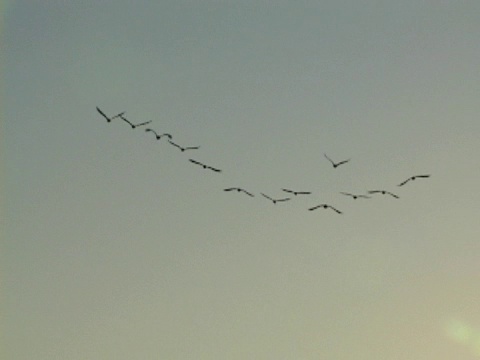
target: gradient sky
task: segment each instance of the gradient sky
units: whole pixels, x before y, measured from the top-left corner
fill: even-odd
[[[2,159],[4,164],[1,263],[1,359],[204,359],[467,360],[480,358],[480,26],[478,1],[341,1],[232,0],[112,1],[17,1],[2,4]],[[179,144],[202,146],[199,150],[185,154],[140,128],[133,130],[118,119],[108,124],[95,110],[96,105],[110,115],[123,111],[132,122],[152,121],[151,128],[172,134]],[[275,206],[259,193],[282,197],[282,187],[314,192]],[[354,200],[341,195],[341,191],[360,193],[379,188],[394,191],[401,199],[378,195],[366,200]],[[218,175],[188,162],[189,156],[224,170]],[[326,202],[345,212],[341,216],[329,210],[306,211],[309,207]],[[337,160],[351,158],[351,162],[334,169],[323,156],[324,152]],[[237,185],[254,192],[254,198],[222,190]],[[414,174],[432,174],[398,188],[397,184]]]

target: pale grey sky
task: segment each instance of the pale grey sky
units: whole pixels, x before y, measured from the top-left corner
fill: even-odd
[[[478,359],[480,355],[480,191],[480,118],[480,3],[472,1],[155,1],[10,1],[3,5],[2,33],[3,91],[2,125],[5,199],[1,259],[2,359],[315,359],[360,360],[374,359],[423,360]],[[110,116],[123,111],[132,122],[153,121],[148,127],[171,134],[180,145],[201,145],[199,150],[182,153],[163,139],[157,141],[141,127],[133,130],[119,118],[108,124],[95,110],[97,105]],[[276,205],[259,195],[286,196],[282,187],[313,192]],[[371,189],[387,189],[401,198],[375,195],[370,199],[350,199],[339,192],[364,194]],[[187,161],[190,157],[223,170],[219,173],[207,171]],[[307,208],[326,202],[344,212],[340,216],[327,208],[309,212]],[[238,186],[255,193],[253,198],[222,189]],[[323,154],[337,160],[352,159],[334,170]],[[415,174],[432,174],[399,187],[398,183]]]

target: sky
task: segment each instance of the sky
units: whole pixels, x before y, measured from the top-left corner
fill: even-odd
[[[1,359],[201,359],[471,360],[480,358],[480,191],[480,119],[480,29],[478,1],[243,0],[37,1],[11,0],[1,5],[2,117],[2,218],[0,316]],[[172,134],[174,143],[201,148],[182,152],[162,137],[158,142],[148,128]],[[133,123],[152,122],[132,130],[120,117],[108,122],[96,111],[97,106],[110,117],[121,112]],[[307,210],[324,202],[341,211],[342,215],[328,209]],[[222,170],[217,173],[190,162],[190,158]],[[312,192],[308,195],[290,196],[283,188]],[[419,174],[431,175],[398,187],[402,181]],[[255,196],[222,190],[240,186]],[[323,154],[337,161],[351,159],[335,169]],[[367,192],[377,189],[390,191],[400,198]],[[369,195],[369,199],[353,199],[340,192]],[[291,200],[275,204],[260,194]]]

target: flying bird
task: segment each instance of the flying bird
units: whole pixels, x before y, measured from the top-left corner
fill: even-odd
[[[305,191],[297,191],[286,189],[282,189],[282,191],[289,193],[291,193],[295,195],[295,196],[298,195],[304,195],[311,194],[311,192]]]
[[[372,190],[367,192],[370,194],[380,193],[384,195],[387,194],[393,197],[398,199],[400,197],[388,191],[384,190]]]
[[[189,161],[197,165],[201,166],[205,169],[209,169],[216,172],[221,172],[221,170],[217,168],[212,167],[195,160],[191,159],[189,159]]]
[[[398,185],[398,186],[402,186],[404,185],[411,180],[413,181],[414,180],[417,178],[427,178],[431,176],[429,175],[417,175],[413,176],[407,179]]]
[[[352,197],[353,199],[362,198],[367,198],[367,199],[371,197],[364,195],[353,194],[345,192],[340,192],[341,194]]]
[[[282,202],[290,200],[290,198],[286,198],[274,199],[263,193],[261,193],[261,195],[270,200],[275,204],[278,202]]]
[[[169,139],[169,143],[178,148],[183,152],[187,150],[191,150],[198,149],[201,147],[199,146],[193,146],[187,147],[183,147],[173,142]]]
[[[172,137],[172,135],[168,133],[159,134],[154,130],[150,128],[145,129],[145,132],[151,132],[155,134],[157,140],[160,140],[161,138],[161,137],[165,136],[169,138],[170,140]]]
[[[311,211],[315,210],[319,208],[323,208],[325,209],[329,208],[333,210],[339,214],[342,214],[342,212],[330,205],[326,204],[322,204],[315,206],[308,209],[310,211]]]
[[[242,192],[252,197],[253,197],[255,196],[251,193],[243,189],[243,188],[234,187],[232,188],[227,188],[223,190],[226,191],[233,191]]]
[[[137,124],[134,124],[127,119],[122,115],[120,115],[120,118],[126,122],[130,125],[132,129],[135,129],[137,127],[146,125],[152,122],[152,120],[145,122]]]
[[[325,154],[323,155],[330,161],[334,168],[336,168],[341,165],[346,163],[351,160],[350,159],[344,160],[336,163]]]
[[[111,122],[111,120],[112,120],[123,115],[126,112],[122,112],[110,118],[97,106],[96,108],[97,112],[98,112],[108,121],[106,122]]]

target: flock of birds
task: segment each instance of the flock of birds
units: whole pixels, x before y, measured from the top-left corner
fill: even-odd
[[[199,149],[201,146],[182,146],[172,141],[173,137],[170,133],[159,133],[151,128],[146,128],[145,132],[153,134],[158,141],[163,137],[168,138],[168,143],[177,148],[182,152]],[[149,121],[138,123],[133,123],[124,116],[125,112],[119,113],[111,117],[107,116],[97,105],[96,109],[98,113],[110,123],[113,119],[120,119],[134,129],[148,125],[153,122]],[[368,199],[375,194],[387,195],[399,200],[399,196],[389,191],[381,189],[367,191],[367,194],[356,194],[345,192],[340,192],[340,194],[350,197],[355,200],[358,199]],[[283,188],[282,191],[291,195],[290,196],[281,198],[273,198],[261,192],[260,195],[269,200],[274,204],[291,200],[292,196],[305,195],[309,195],[313,193],[309,191],[299,191]],[[309,212],[319,209],[330,209],[339,214],[344,213],[331,205],[324,203],[308,208]],[[190,162],[205,169],[219,173],[223,170],[203,163],[194,159],[190,158]],[[250,197],[256,196],[251,192],[239,187],[224,188],[224,192],[235,192],[242,193]],[[430,178],[429,174],[413,175],[396,185],[400,187],[419,178]],[[336,162],[331,159],[327,154],[324,154],[325,158],[330,162],[334,169],[347,163],[352,159],[348,159]]]

